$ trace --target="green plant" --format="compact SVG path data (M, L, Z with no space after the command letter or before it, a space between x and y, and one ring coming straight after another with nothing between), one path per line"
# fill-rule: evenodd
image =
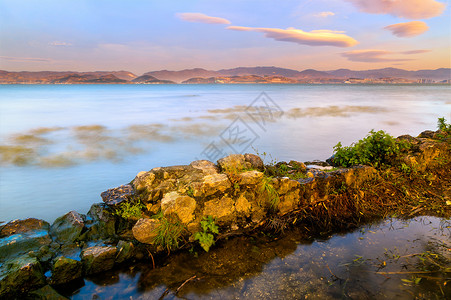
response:
M333 162L337 165L347 167L360 164L372 165L377 167L389 162L392 159L398 155L403 149L408 147L408 144L397 140L382 130L376 132L372 129L366 137L346 147L342 146L340 141L334 148L334 153Z
M154 245L161 246L169 251L179 248L179 242L183 232L186 229L177 217L168 216L168 217L164 216L162 211L152 217L160 221L160 224L156 230L156 236L153 241Z
M276 208L280 201L279 195L277 191L274 187L271 182L273 178L269 176L264 176L260 184L259 189L260 195L264 196L269 202L271 208Z
M211 246L214 245L214 235L219 233L219 230L217 225L216 225L212 216L207 216L209 217L204 217L202 221L200 222L202 230L203 231L196 232L194 235L194 239L198 241L199 241L200 246L207 252L208 252Z
M194 191L192 187L190 186L186 192L186 194L190 197L194 197Z
M450 133L451 131L451 124L449 124L447 123L445 118L443 116L442 118L438 118L437 125L438 129L447 133Z
M137 219L141 217L142 215L142 210L146 207L139 201L134 202L132 201L125 201L127 202L123 202L115 209L114 214L119 216L124 219Z

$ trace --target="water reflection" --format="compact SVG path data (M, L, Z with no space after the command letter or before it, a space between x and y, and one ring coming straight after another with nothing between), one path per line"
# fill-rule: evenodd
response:
M198 249L192 253L180 253L170 257L163 265L153 269L152 263L144 263L85 280L85 285L70 295L73 299L85 299L93 297L104 299L128 298L133 299L324 299L336 298L367 299L388 299L434 298L443 299L451 294L451 243L449 238L451 233L451 221L430 217L423 217L407 221L395 220L387 220L377 224L365 226L354 232L339 234L321 239L309 239L300 230L294 230L277 240L271 242L266 236L254 237L238 237L223 242L207 254Z

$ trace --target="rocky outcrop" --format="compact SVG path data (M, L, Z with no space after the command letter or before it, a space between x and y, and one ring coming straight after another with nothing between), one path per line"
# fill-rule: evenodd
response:
M36 290L31 297L43 297L47 294L61 297L50 287L76 280L85 276L109 270L122 263L184 245L192 245L203 233L205 237L213 234L211 221L220 229L217 238L244 233L286 220L295 220L306 217L306 208L324 207L331 217L337 217L338 212L333 210L333 205L342 205L334 200L340 191L353 190L346 200L347 205L364 200L368 193L360 188L382 176L382 171L369 166L357 166L350 168L334 168L326 162L316 161L303 163L295 161L282 162L266 167L259 156L251 154L235 154L220 159L217 163L201 160L182 166L159 167L148 171L141 172L128 184L103 192L101 196L104 203L95 203L86 215L72 211L59 218L51 225L42 220L32 219L12 221L0 227L0 298L16 297L32 290ZM399 167L403 164L410 170L421 171L450 164L451 158L449 142L440 132L424 132L418 137L402 136L397 139L408 141L411 147L393 163Z

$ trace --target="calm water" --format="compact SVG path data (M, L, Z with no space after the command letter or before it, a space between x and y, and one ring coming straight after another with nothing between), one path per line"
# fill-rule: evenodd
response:
M151 262L127 267L121 270L111 271L93 278L89 278L70 287L60 287L60 292L74 299L296 299L448 299L451 294L451 246L450 239L451 229L449 221L428 217L423 217L407 221L393 220L386 220L380 223L363 227L351 233L334 235L323 239L306 240L300 232L289 232L281 239L271 242L265 242L263 238L236 238L219 244L208 253L203 252L174 254L168 261L154 269Z
M357 85L122 85L0 85L0 128L1 160L0 183L0 221L33 216L51 221L70 210L86 213L92 203L101 201L99 194L106 189L128 182L140 171L159 166L186 164L196 159L218 158L211 145L223 153L235 152L221 138L231 134L233 128L244 134L243 143L233 148L239 152L246 146L246 152L268 153L266 159L306 161L316 159L324 160L332 154L332 147L339 141L346 145L364 136L372 129L383 129L395 136L403 134L416 135L426 129L435 129L437 118L443 116L451 120L451 86ZM265 92L277 109L269 118L255 121L246 114L246 109L261 93Z

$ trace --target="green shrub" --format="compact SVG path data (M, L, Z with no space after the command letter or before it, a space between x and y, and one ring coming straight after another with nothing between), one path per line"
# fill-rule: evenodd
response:
M169 216L165 217L161 211L152 217L160 221L160 226L156 230L158 235L154 238L153 243L158 246L161 246L169 251L179 248L179 242L182 236L182 234L185 228L178 218Z
M445 118L443 116L442 118L438 118L437 125L438 129L447 133L447 134L451 133L451 124L449 124L447 123Z
M114 214L119 216L124 219L139 219L142 215L142 210L146 207L140 202L135 202L125 201L127 202L123 202L115 209Z
M360 164L379 166L388 162L399 154L404 148L409 148L405 141L398 141L383 130L377 131L371 130L366 137L351 145L346 147L342 146L340 141L334 148L334 154L333 161L335 165L347 167Z
M271 208L276 208L280 201L279 195L277 191L274 187L271 182L273 178L272 177L264 176L260 184L259 189L260 195L267 199L269 202Z
M212 216L207 216L209 217L204 217L202 221L201 220L201 225L202 231L196 232L194 235L194 239L198 241L199 241L200 246L207 252L208 252L211 246L214 245L214 235L219 233L219 230L217 225L216 225Z

